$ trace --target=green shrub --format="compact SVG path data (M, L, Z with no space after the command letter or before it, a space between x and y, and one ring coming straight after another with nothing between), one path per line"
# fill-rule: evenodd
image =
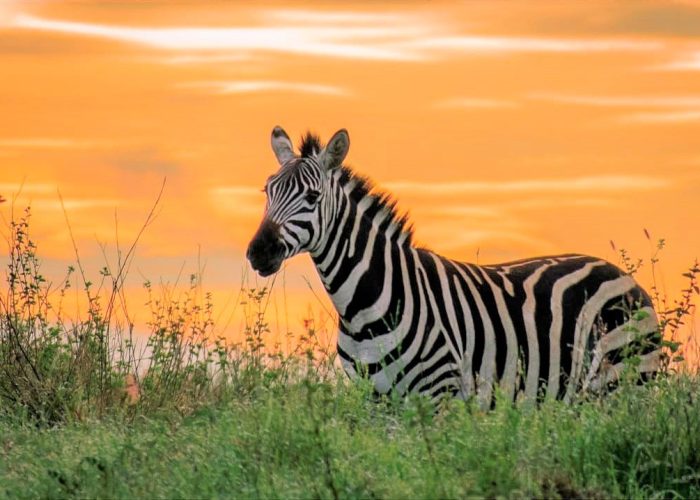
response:
M481 412L475 404L446 399L437 409L421 398L375 398L368 380L352 383L338 370L335 355L320 343L312 321L289 354L270 346L266 314L271 290L242 286L240 297L245 304L244 342L237 346L213 335L212 302L195 274L183 292L146 283L151 313L147 343L139 347L126 313L117 314L131 250L112 268L106 264L96 285L87 280L79 259L56 288L42 276L36 245L29 236L29 210L11 226L6 290L0 295L0 497L288 497L295 498L450 497L700 497L700 375L688 367L679 370L678 345L673 336L692 312L692 299L696 291L697 264L687 272L689 284L678 303L668 306L654 286L651 290L667 335L672 370L643 386L625 382L607 397L581 398L572 405L550 400L536 406L499 400L492 412ZM61 304L73 282L78 282L87 310L86 318L67 320Z

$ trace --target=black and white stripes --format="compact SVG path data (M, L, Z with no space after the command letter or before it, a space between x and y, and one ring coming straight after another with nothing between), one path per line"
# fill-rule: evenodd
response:
M344 129L335 134L324 149L316 137L307 135L302 144L300 158L294 155L288 136L278 127L272 133L272 146L282 167L265 186L268 199L264 221L248 248L248 257L255 270L266 276L278 270L283 260L301 252L309 252L340 317L338 352L348 375L369 377L378 393L420 392L434 398L449 394L463 398L476 397L483 406L491 405L496 383L507 397L553 397L569 400L578 390L599 390L616 381L631 353L640 356L638 369L644 378L658 370L661 352L656 317L647 294L627 275L608 262L584 255L562 255L487 266L456 262L414 245L405 217L398 217L389 197L373 193L370 184L342 164L350 144Z

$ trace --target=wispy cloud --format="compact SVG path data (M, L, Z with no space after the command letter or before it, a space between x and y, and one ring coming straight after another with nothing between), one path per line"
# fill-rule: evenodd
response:
M217 94L235 94L269 92L281 92L325 95L336 96L350 96L350 91L344 88L328 85L314 83L300 82L291 82L275 80L258 80L254 81L222 81L200 82L193 82L178 84L178 88L195 88L208 90Z
M564 104L599 107L622 107L645 108L681 108L696 107L700 108L700 95L672 96L604 96L572 95L548 93L536 93L529 96L530 99Z
M618 118L618 123L635 124L672 124L695 123L700 123L700 109L696 110L671 112L664 112L638 113L625 115Z
M123 203L123 200L115 199L85 199L77 198L75 199L70 199L56 200L42 199L34 200L31 204L32 207L36 209L56 211L61 211L65 208L67 210L82 210L102 208L114 208Z
M319 12L287 10L266 10L257 23L239 27L137 27L57 20L27 15L16 15L13 25L19 28L79 35L136 44L162 50L212 52L217 54L284 53L371 60L414 61L428 60L455 54L554 53L581 53L623 51L647 51L661 49L662 42L643 40L611 39L579 39L478 35L455 32L452 25L429 14L406 14L394 12L357 12L337 11ZM191 61L201 60L201 54Z
M641 110L649 110L656 109L664 111L652 111L633 113L618 116L613 118L616 123L625 124L676 124L700 122L700 95L656 96L600 96L541 93L542 94L530 94L529 99L576 106L584 106L604 108L635 108Z
M261 187L245 186L217 186L209 190L210 201L216 208L224 212L241 216L261 216L264 209L264 195L261 191Z
M440 241L440 251L445 251L454 250L469 246L475 246L482 245L487 242L506 242L540 249L547 251L552 248L552 244L545 240L536 237L530 236L521 231L506 229L467 229L461 228L457 231L449 227L441 227L439 228L422 230L418 227L417 234L419 241L422 239L428 241Z
M425 17L396 12L368 12L346 11L339 10L335 11L324 11L301 9L277 9L263 11L262 17L291 24L320 25L354 25L387 26L410 23L415 24L421 21L426 22Z
M148 61L170 65L196 65L230 63L237 63L251 60L251 55L246 53L226 54L199 54L194 53L190 54L164 57L149 58Z
M512 193L545 192L561 192L604 191L644 191L670 187L673 183L668 179L638 175L612 175L608 176L596 176L578 177L566 179L543 179L496 182L479 181L469 182L424 182L402 181L387 182L382 185L388 189L404 193L441 195L474 193L483 194Z
M684 57L668 63L652 67L651 70L674 71L700 71L700 52L694 52Z
M449 216L490 219L503 217L504 211L501 206L487 205L441 205L439 206L430 206L423 210L418 209L416 212L429 214L432 215Z
M584 198L578 196L569 198L553 197L540 197L528 199L518 199L508 202L502 202L491 204L442 204L436 206L432 204L428 208L415 210L416 213L423 213L432 215L492 219L511 219L513 212L525 210L536 210L566 207L574 207L588 208L595 207L606 208L617 204L618 199L596 198Z
M10 22L17 11L19 6L19 0L4 0L0 5L0 27L3 27Z
M442 100L435 103L435 107L439 108L454 109L496 109L513 108L518 107L518 103L508 100L484 98L458 97Z
M105 158L106 162L124 172L142 173L145 172L153 172L165 175L176 174L181 170L181 166L159 150L153 147L141 147L141 148L119 151L114 151Z
M390 47L388 42L410 38L426 30L417 25L403 24L391 26L342 26L289 26L271 25L240 27L152 27L144 28L55 20L20 14L14 21L14 26L21 28L64 33L101 38L142 45L158 49L181 51L214 51L219 53L229 51L266 51L362 59L391 60L402 60L418 57L405 51Z
M423 49L477 53L572 53L646 51L660 50L663 46L662 42L616 39L609 40L603 39L572 39L527 37L489 36L450 36L446 37L430 37L418 39L411 42L411 46Z
M218 186L210 189L210 194L214 196L220 196L225 197L229 196L238 197L260 197L264 196L261 187L239 185L235 186Z
M23 137L25 138L0 138L0 148L46 149L86 149L105 145L105 141L99 141L81 140L62 138L30 137L32 138Z
M590 208L594 207L605 208L616 205L620 201L616 194L614 198L591 198L573 197L565 199L555 198L557 199L544 199L542 198L526 200L520 200L508 205L510 207L520 209L549 209L557 207L581 207Z
M62 202L59 197L57 185L48 183L0 183L0 192L5 198L10 199L17 195L21 198L26 200L27 196L31 200L30 204L32 208L43 210L61 210L65 207L68 210L78 210L98 208L113 208L123 203L123 200L117 199L85 198L64 198Z
M0 183L0 192L7 197L13 194L19 193L26 194L43 194L56 193L57 186L46 183Z

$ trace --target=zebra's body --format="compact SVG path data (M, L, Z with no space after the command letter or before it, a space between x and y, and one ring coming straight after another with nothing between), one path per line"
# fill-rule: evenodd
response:
M447 393L466 399L475 396L484 407L491 403L497 382L506 396L571 398L580 389L598 390L618 378L627 349L634 346L641 359L639 369L645 376L657 370L660 358L656 317L647 294L630 277L608 262L584 255L560 255L485 266L453 261L426 249L415 247L404 217L398 217L388 196L374 194L368 182L341 165L349 144L345 131L338 132L324 150L313 136L306 136L300 158L293 155L287 135L275 128L272 144L283 168L267 184L268 205L265 219L247 251L253 267L264 275L276 271L284 258L308 250L340 317L338 351L345 370L351 377L368 376L378 393L421 393L435 399Z

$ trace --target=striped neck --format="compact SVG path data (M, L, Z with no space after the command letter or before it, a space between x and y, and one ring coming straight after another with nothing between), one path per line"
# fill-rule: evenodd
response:
M323 239L311 254L322 281L338 312L345 330L352 336L377 335L391 331L398 320L404 301L403 287L397 285L401 280L402 255L410 249L410 231L403 231L403 219L397 220L392 204L385 198L370 192L364 180L346 176L341 171L331 179L331 191L333 195L329 201Z

